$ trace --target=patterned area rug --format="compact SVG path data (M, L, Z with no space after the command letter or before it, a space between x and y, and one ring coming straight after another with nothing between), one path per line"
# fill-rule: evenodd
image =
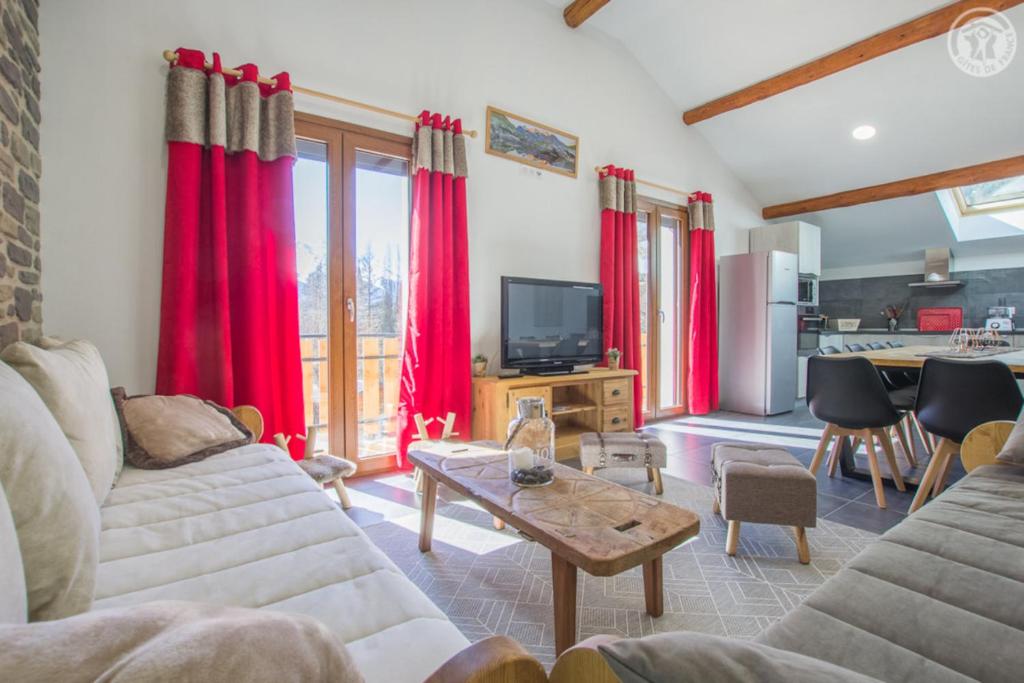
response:
M712 488L665 476L664 499L701 514L701 536L664 555L665 614L656 619L646 614L640 567L614 577L598 578L579 572L577 601L579 640L599 633L635 638L659 632L685 630L751 639L778 620L878 535L820 519L817 528L807 530L812 557L811 565L799 564L791 528L744 523L738 555L733 559L724 554L726 523L711 511ZM496 634L510 635L549 667L554 661L552 597L549 552L541 545L524 539L512 530L494 531L489 514L443 487L437 510L432 553L421 554L417 547L419 512L368 526L363 530L449 617L472 642ZM642 470L609 470L601 474L611 480L646 492L650 487Z

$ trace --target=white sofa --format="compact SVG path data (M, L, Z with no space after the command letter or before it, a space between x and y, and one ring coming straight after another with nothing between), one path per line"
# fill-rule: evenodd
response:
M126 466L101 508L100 554L93 609L134 605L157 600L184 600L303 613L317 619L339 634L366 681L419 682L470 643L438 608L366 537L337 504L279 448L260 444L235 449L192 464L165 470L144 470Z
M255 443L194 463L166 470L143 470L126 465L99 506L99 544L83 554L75 585L96 573L91 611L168 600L182 600L283 611L311 616L339 636L366 682L419 682L470 644L457 628L366 536L337 504L279 448ZM59 403L95 408L97 386L89 396L69 397L66 384L51 398L36 384L44 405L19 375L0 362L0 448L0 475L6 477L7 493L40 479L38 459L55 456L49 471L63 476L63 490L47 494L59 502L25 515L26 496L10 503L0 495L0 522L13 516L25 561L23 595L0 595L0 621L23 622L32 611L33 582L28 565L39 566L39 554L66 545L69 556L84 532L60 530L61 524L38 526L43 514L58 514L58 506L77 506L75 518L92 517L94 500L85 478L73 471L90 436L73 435L74 452L61 441L79 415L57 415L58 426L45 411ZM22 565L6 540L0 586L7 593ZM51 619L71 616L88 604L88 594L71 609L36 618ZM47 438L22 447L27 432L46 430ZM35 524L32 539L22 538L23 524ZM96 529L95 517L83 528ZM96 373L82 382L95 384ZM74 355L70 368L82 360Z

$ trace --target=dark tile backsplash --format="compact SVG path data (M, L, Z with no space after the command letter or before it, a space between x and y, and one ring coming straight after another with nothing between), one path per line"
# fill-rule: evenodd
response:
M908 283L922 281L922 274L821 281L819 295L819 312L832 318L861 318L861 328L883 328L887 322L880 313L885 306L907 303L907 307L900 320L900 328L917 328L917 309L924 307L963 307L965 326L981 327L987 315L987 307L999 305L1016 306L1018 313L1015 323L1019 329L1024 323L1024 268L953 272L950 279L963 281L963 285L957 288L910 288Z

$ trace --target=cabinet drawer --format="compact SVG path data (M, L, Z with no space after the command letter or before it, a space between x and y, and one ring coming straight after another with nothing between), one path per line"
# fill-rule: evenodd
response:
M604 404L616 404L630 401L632 396L632 378L620 378L622 379L606 380L603 384L603 400Z
M630 431L630 419L631 407L627 405L622 406L608 407L604 409L601 432Z

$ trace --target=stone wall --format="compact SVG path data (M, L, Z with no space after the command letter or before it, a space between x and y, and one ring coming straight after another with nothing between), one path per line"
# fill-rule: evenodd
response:
M0 349L16 340L34 341L41 335L41 291L39 187L41 175L41 160L39 152L40 98L40 49L38 29L38 0L0 0L0 205Z

